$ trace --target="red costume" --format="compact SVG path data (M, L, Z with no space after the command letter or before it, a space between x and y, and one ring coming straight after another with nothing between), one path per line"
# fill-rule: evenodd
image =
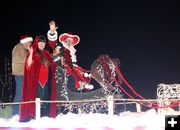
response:
M65 60L65 65L64 65L66 69L67 74L68 74L74 77L75 81L75 87L78 91L80 88L81 90L82 84L84 89L85 88L89 90L93 89L94 87L94 86L89 84L89 83L91 79L91 75L84 76L85 73L90 72L90 71L84 69L76 65L73 65L77 62L75 53L76 51L77 50L73 47L79 43L80 39L77 35L73 35L68 33L64 33L60 35L59 38L60 43L64 46L62 48L61 46L61 51L63 51L62 57L63 56ZM72 38L73 40L72 44L74 45L68 49L67 49L65 44L67 44L63 42L67 39L65 38ZM57 43L57 41L52 41L48 43L52 49L54 49Z
M24 78L22 94L22 102L35 101L35 100L37 96L38 87L38 83L42 85L42 88L45 83L49 84L48 85L48 90L50 90L50 99L51 101L55 101L56 99L56 92L55 73L55 67L56 67L55 63L52 62L52 59L49 52L47 50L43 50L41 53L46 60L48 61L49 67L46 69L43 64L39 53L37 53L38 43L38 37L36 37L36 38L33 45L33 50L32 63L28 68L27 64L27 60L29 56L29 53L28 53L25 64L24 74ZM35 103L29 103L25 104L21 104L20 115L20 121L27 121L31 119L35 118ZM50 117L55 117L56 115L56 103L50 103L50 107L48 115Z

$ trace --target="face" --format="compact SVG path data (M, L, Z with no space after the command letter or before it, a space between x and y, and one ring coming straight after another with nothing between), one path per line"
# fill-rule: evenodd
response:
M44 50L46 43L44 42L38 42L38 47L40 50Z
M73 46L73 39L71 38L67 38L64 40L64 44L65 43L67 47Z
M32 42L27 42L23 44L23 46L25 49L29 49L27 48L30 47L32 44Z
M60 52L60 48L62 47L58 46L55 48L55 52L59 54Z

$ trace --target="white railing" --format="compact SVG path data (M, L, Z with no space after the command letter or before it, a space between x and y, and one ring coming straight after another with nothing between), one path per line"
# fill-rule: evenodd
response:
M41 98L36 98L36 100L35 101L26 102L22 102L6 103L0 103L0 108L2 105L6 105L21 104L31 103L34 102L36 105L35 104L36 108L36 119L38 119L42 116L40 116L41 110L41 103L44 102L48 103L52 102L61 103L81 103L94 102L103 101L107 101L108 110L108 114L109 116L113 116L114 114L114 108L115 104L131 104L135 104L136 106L136 110L137 112L141 112L141 104L138 103L148 103L152 102L154 103L163 102L167 102L167 101L172 103L175 102L179 102L180 104L180 99L161 100L159 99L149 99L145 100L139 99L116 99L112 97L114 96L109 96L106 98L99 99L87 100L81 100L65 101L43 101L39 99ZM179 112L180 110L180 105L179 107ZM120 101L117 103L116 102L116 101Z

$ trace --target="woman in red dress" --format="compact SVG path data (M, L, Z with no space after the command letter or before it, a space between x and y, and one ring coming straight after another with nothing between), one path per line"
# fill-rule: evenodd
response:
M36 98L40 98L41 100L52 101L56 100L56 92L55 73L55 69L56 65L55 64L52 60L50 53L46 50L45 51L46 42L46 38L42 35L38 35L35 39L33 44L31 48L28 48L28 53L25 64L24 80L23 84L22 97L22 102L35 101ZM35 103L29 103L25 104L21 104L20 116L20 120L21 122L28 121L35 118ZM45 116L54 117L56 116L56 103L42 103L41 108L41 116Z

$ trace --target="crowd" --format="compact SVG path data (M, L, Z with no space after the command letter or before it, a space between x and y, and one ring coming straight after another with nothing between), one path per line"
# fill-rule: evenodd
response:
M50 21L49 26L50 29L47 33L47 37L40 34L34 38L26 34L20 37L20 43L16 44L12 51L12 73L15 77L16 89L15 93L14 102L23 102L19 105L13 105L13 110L12 114L14 115L19 114L20 120L18 121L25 122L35 118L35 103L22 103L24 102L33 101L37 98L47 101L55 101L57 96L56 88L57 88L56 77L56 72L58 68L63 68L68 76L68 82L67 86L71 91L78 92L84 90L84 89L88 91L93 89L95 87L89 83L91 78L91 74L81 67L77 65L77 61L76 52L75 46L80 42L79 36L71 33L64 33L58 36L57 28L55 21ZM57 113L56 102L50 103L41 103L41 116L56 117Z

